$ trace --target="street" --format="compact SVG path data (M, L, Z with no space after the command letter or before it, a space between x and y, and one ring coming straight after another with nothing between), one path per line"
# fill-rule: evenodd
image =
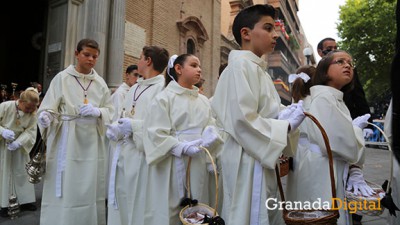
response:
M364 168L364 175L367 180L374 183L381 185L385 180L389 178L390 174L390 154L388 150L377 148L366 148L366 156ZM42 182L35 185L37 201L38 210L34 212L26 211L20 213L18 218L11 220L8 218L4 218L0 217L0 225L39 225L40 210L40 206L42 186ZM364 216L362 222L363 225L383 225L387 224L386 219L388 211L386 209L381 216Z

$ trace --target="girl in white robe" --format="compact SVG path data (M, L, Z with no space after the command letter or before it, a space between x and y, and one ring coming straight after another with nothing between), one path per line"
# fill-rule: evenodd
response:
M29 154L36 140L37 130L37 124L36 111L39 104L39 96L37 90L30 88L21 93L19 100L11 101L7 101L0 104L0 190L0 205L2 209L2 214L9 204L9 198L11 194L15 194L20 205L36 202L35 195L34 185L28 181L29 177L25 168L25 166L30 160Z
M308 112L315 116L327 133L333 155L333 160L335 184L337 198L341 199L343 207L345 195L345 189L350 165L361 167L364 161L364 141L362 129L366 124L368 117L363 117L363 122L352 121L350 113L343 100L343 92L341 91L351 87L353 80L353 67L351 55L343 51L332 51L319 62L313 81L313 85L310 89L310 96L306 97L304 101L304 105ZM310 119L306 119L301 126L301 136L306 139L303 145L299 146L297 155L300 156L295 162L294 167L294 172L289 174L287 188L288 195L292 201L303 201L315 202L321 199L322 202L332 202L331 186L326 148L320 130ZM349 216L349 212L340 207L339 210L340 216L338 220L338 224L343 225L353 224ZM299 144L303 143L300 138ZM367 185L365 188L371 190ZM293 178L290 176L300 176Z
M93 68L96 64L99 53L99 47L96 41L89 39L82 39L78 44L75 53L77 64L69 66L54 77L39 108L39 127L46 138L46 171L44 177L40 225L71 225L86 225L91 224L106 225L105 194L107 167L107 147L105 143L105 125L110 123L114 110L110 98L110 92L107 85L103 79Z
M199 144L208 147L211 152L217 145L212 143L222 140L216 132L213 139L202 138L202 133L208 125L215 125L208 99L204 95L198 94L198 88L194 86L200 79L201 75L200 62L196 56L189 54L184 54L177 57L172 55L167 71L167 86L153 101L148 109L145 120L144 141L146 160L149 165L147 189L145 208L145 225L170 224L181 224L178 214L182 208L179 204L185 196L185 161L188 156L192 156L191 171L190 176L192 197L202 203L209 204L208 187L208 173L210 169L206 154L200 149Z
M302 171L308 171L313 170L313 162L320 159L315 159L314 154L311 155L309 138L307 132L306 122L303 122L299 127L300 135L296 153L293 157L293 168L288 173L286 185L286 201L300 201L302 198L302 193L305 190L298 188L304 186L302 183L314 182L314 177ZM301 99L303 102L304 111L309 111L311 100L310 94L311 80L315 73L316 68L313 66L304 66L297 69L296 74L290 74L288 78L289 83L293 83L291 90L292 98L293 102L298 103Z

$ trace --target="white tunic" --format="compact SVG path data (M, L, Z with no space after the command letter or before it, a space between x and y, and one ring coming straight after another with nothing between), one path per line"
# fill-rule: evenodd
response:
M195 87L191 90L182 87L174 81L171 81L164 91L157 95L149 108L145 121L145 126L144 143L147 163L149 164L148 181L145 209L145 225L173 224L180 224L178 215L181 209L179 205L184 196L185 172L185 164L184 160L188 157L183 155L181 159L170 154L171 148L180 142L195 140L201 137L202 130L208 125L215 125L208 99L204 96L198 93L198 88ZM209 204L208 187L208 178L206 166L206 156L203 151L192 158L190 178L192 198L197 199L200 203Z
M29 153L34 145L37 133L36 118L36 114L34 113L26 114L19 110L18 111L20 116L19 125L16 123L17 119L17 114L16 101L8 101L0 104L0 134L6 129L12 130L15 134L15 140L21 144L20 148L13 151L9 151L6 145L7 141L0 135L0 206L3 208L8 207L10 194L16 194L19 204L31 203L36 201L35 196L34 185L28 181L29 177L24 165L30 161Z
M114 187L109 186L108 211L108 224L111 225L139 225L144 223L144 204L146 200L146 187L148 166L145 159L143 143L143 121L146 114L146 109L154 97L164 89L165 80L163 75L159 75L149 79L139 79L137 83L129 90L122 105L126 112L126 116L132 118L132 125L133 135L129 140L119 141L116 145L116 150L111 168L110 185L114 185ZM111 196L114 188L115 190L115 202ZM135 112L132 116L132 107L135 103Z
M350 164L355 164L362 165L364 158L364 140L361 127L353 126L351 117L348 109L343 100L343 92L329 86L317 85L310 88L311 95L305 99L304 106L306 110L315 116L327 133L334 159L333 160L335 183L337 197L343 200L348 168ZM327 201L330 203L332 197L328 158L326 152L326 148L320 130L310 119L306 118L301 127L301 131L298 149L294 162L294 172L289 173L287 186L288 200L295 201L307 201L314 202L321 198L322 202ZM351 219L348 214L341 207L338 224L351 224Z
M67 121L53 121L48 128L42 130L42 134L47 135L46 173L44 177L44 182L40 221L42 225L71 225L102 225L106 224L105 198L106 176L107 171L106 162L108 154L104 139L105 135L105 124L110 123L114 110L110 98L110 92L104 80L93 69L90 75L78 74L72 65L56 75L51 82L48 90L39 108L39 113L44 110L50 109L61 114L78 115L80 107L84 100L84 92L75 78L79 80L83 87L87 89L87 96L88 102L99 108L101 112L101 118L85 117Z
M118 120L121 116L123 109L123 104L126 94L129 92L130 86L125 83L122 83L115 91L111 96L111 101L114 107L114 114L112 118L113 123L114 122Z
M250 51L234 50L229 54L228 65L219 79L211 105L218 121L229 135L225 141L221 157L224 197L222 217L228 225L256 224L271 225L284 224L281 210L266 210L265 203L267 198L279 198L276 177L274 169L279 157L283 152L288 156L294 155L292 150L297 146L298 131L288 134L288 122L283 120L277 120L281 105L281 101L270 76L266 71L267 66L265 61Z

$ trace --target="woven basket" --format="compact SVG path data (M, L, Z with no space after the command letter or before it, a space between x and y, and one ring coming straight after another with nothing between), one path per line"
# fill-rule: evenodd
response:
M215 208L213 208L205 204L201 203L199 203L195 205L188 205L186 206L180 211L179 216L180 220L183 224L184 225L191 225L193 224L184 219L190 214L194 212L198 212L203 214L207 214L210 217L214 217L218 216L218 214L216 210L218 206L218 175L215 163L211 155L207 149L201 146L200 147L201 149L206 152L207 156L210 158L214 171L215 180L216 188L215 204ZM190 171L191 157L190 157L188 162L186 174L186 181L188 197L189 198L191 197L190 186ZM209 224L207 223L203 223L207 225Z
M289 158L283 155L279 158L279 173L280 177L282 177L288 175L290 166L290 163Z
M367 197L361 195L361 193L360 192L357 196L352 192L346 190L346 197L347 201L352 202L361 202L357 204L359 204L363 205L365 201L370 202L372 203L367 203L367 205L372 204L376 205L376 206L381 204L379 202L381 198L380 193L386 194L382 187L375 183L366 180L366 182L376 193L375 195ZM384 207L382 205L380 209L381 210L366 210L368 209L362 210L357 210L356 214L360 215L377 216L381 215L384 211Z
M372 204L378 205L381 198L383 198L379 195L385 194L385 190L379 185L375 183L365 180L366 182L376 193L375 195L367 197L365 197L360 194L356 195L350 191L346 190L345 194L348 201L356 201L361 203L359 204L364 204L365 201L370 202L372 203L367 203L367 205ZM384 206L383 208L382 204L380 209L372 210L358 210L355 214L361 215L376 216L380 216L384 211ZM390 158L391 166L391 172L388 185L387 186L386 193L388 193L392 179L393 175L393 153L391 149L391 145L389 144L388 144L388 148L391 153L391 160ZM388 139L384 132L381 128L374 124L368 122L368 124L373 126L380 131L385 139L386 142L388 143Z
M336 210L325 210L321 209L303 210L287 210L285 206L283 212L283 217L287 225L336 225L339 217L339 212ZM332 153L329 142L328 137L324 129L316 118L312 115L306 112L303 113L314 122L320 130L324 140L327 151L329 162L329 167L331 186L332 198L336 198L335 180L334 176L333 167L333 160ZM278 168L277 166L275 169L277 177L278 185L281 197L283 202L285 202L285 199Z

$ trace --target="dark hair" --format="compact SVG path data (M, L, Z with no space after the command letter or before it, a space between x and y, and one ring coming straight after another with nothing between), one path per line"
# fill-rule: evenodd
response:
M183 66L186 60L189 56L194 56L193 54L185 53L187 54L182 54L177 57L174 62L172 68L167 68L166 75L165 87L166 86L172 81L171 75L175 81L178 81L178 77L175 70L175 65L179 64L179 65Z
M164 48L163 48L156 46L146 46L142 48L143 54L143 56L147 58L149 58L148 57L152 59L154 71L155 70L159 72L162 73L167 65L169 57L169 55L168 51Z
M305 83L303 79L297 79L293 82L292 89L292 97L294 102L296 103L300 100L304 99L306 96L310 95L310 88L312 85L311 79L310 81L306 82ZM296 74L300 74L301 72L305 73L312 79L314 77L316 70L317 69L313 66L311 65L308 65L300 67L296 70Z
M126 68L126 73L130 73L134 70L137 70L138 69L137 65L131 65Z
M332 38L328 37L323 39L318 43L317 48L318 49L323 50L323 45L325 41L332 41L336 42L336 40Z
M312 79L312 84L315 85L327 85L328 81L332 80L328 77L328 70L331 65L334 58L334 54L340 52L342 52L351 55L347 52L342 50L333 50L330 52L321 59L318 64L316 70L315 75ZM354 75L353 78L351 82L343 87L341 91L345 93L353 89L354 85Z
M96 41L92 39L86 39L88 38L80 40L78 44L77 45L77 51L80 52L82 51L84 47L87 47L92 48L97 50L100 55L100 50L99 45Z
M241 47L242 43L240 30L245 27L252 29L254 28L254 25L260 21L261 17L265 16L269 16L275 19L276 18L277 10L272 6L268 4L257 4L255 5L249 6L241 10L236 16L233 23L232 27L232 31L236 41Z
M218 80L220 76L224 70L227 66L229 64L225 63L222 63L219 68Z

